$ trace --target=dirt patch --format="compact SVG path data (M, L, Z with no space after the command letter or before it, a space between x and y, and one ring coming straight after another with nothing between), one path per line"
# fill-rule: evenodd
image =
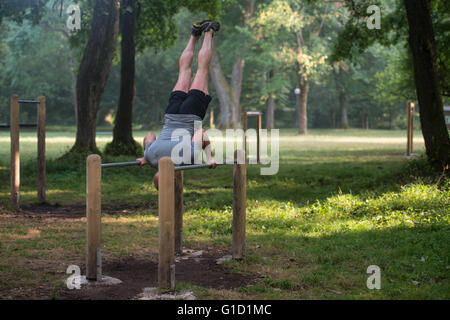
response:
M15 214L32 218L38 216L45 218L81 218L86 216L86 209L85 204L78 204L64 205L44 203L45 204L31 204L21 205L19 210L17 210ZM131 215L138 212L147 211L154 208L156 213L157 204L152 202L148 203L136 204L120 204L114 205L106 204L102 204L102 213L109 215Z
M119 279L123 282L117 285L106 287L96 286L84 287L80 290L66 290L59 295L61 299L91 300L104 299L110 300L121 299L132 299L142 292L145 287L157 287L157 275L158 263L155 261L157 257L152 257L152 259L145 259L131 256L117 260L103 263L103 274ZM225 266L216 264L216 259L220 258L224 253L218 251L216 252L207 252L199 257L186 260L182 260L176 263L176 282L186 282L191 284L208 288L221 289L233 289L249 285L253 283L258 279L258 275L245 274L235 273Z

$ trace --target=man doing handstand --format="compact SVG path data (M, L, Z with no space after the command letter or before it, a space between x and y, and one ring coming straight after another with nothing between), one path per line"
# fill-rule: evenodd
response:
M216 167L216 163L209 148L210 142L203 129L200 129L194 132L194 122L203 120L205 116L207 108L211 100L208 90L209 67L212 56L212 38L215 32L219 31L220 26L218 22L205 20L201 22L193 24L192 33L191 37L179 60L179 73L177 82L170 95L168 107L166 109L164 117L164 125L158 139L151 130L144 138L144 157L137 159L141 164L141 166L147 163L153 167L158 169L158 162L161 157L171 157L172 149L182 141L172 140L172 135L175 130L184 129L189 136L191 143L190 147L191 155L190 164L194 163L195 157L201 155L200 150L204 148L207 159L207 162L212 164L212 168ZM191 76L191 66L193 59L195 46L203 31L205 33L203 43L198 55L198 68L192 84L190 84ZM158 190L158 171L154 177L154 184Z

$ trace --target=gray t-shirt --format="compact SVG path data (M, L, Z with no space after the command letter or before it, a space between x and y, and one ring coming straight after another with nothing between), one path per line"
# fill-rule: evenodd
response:
M203 121L199 116L191 114L165 114L164 119L164 126L159 136L154 142L148 143L145 147L144 157L152 167L157 168L159 159L163 157L172 157L172 151L177 145L177 150L181 151L176 153L181 157L183 156L183 143L185 148L185 150L190 148L190 154L189 160L179 163L173 158L175 165L193 164L195 159L198 159L199 155L201 155L201 145L190 141L194 133L194 127L195 121ZM172 141L172 136L179 138Z

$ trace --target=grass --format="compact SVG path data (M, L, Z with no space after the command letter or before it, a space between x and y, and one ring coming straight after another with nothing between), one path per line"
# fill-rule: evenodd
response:
M218 290L179 282L177 288L190 288L202 299L449 299L449 231L450 185L443 177L437 182L425 173L427 166L423 160L407 161L404 156L406 140L404 131L360 130L311 130L307 137L296 136L294 130L282 130L280 134L280 165L278 175L260 176L260 166L248 166L247 209L247 258L243 261L230 261L225 264L231 271L260 276L255 284L231 290ZM38 297L58 298L58 293L64 290L61 280L66 278L65 270L69 264L84 265L85 219L39 219L16 214L9 207L9 132L0 132L0 193L0 298ZM106 215L103 220L103 253L106 260L131 255L149 255L157 253L157 194L151 183L154 169L132 167L108 169L102 176L102 204L126 211L121 215ZM227 249L231 246L232 190L232 167L220 167L215 170L185 171L185 205L184 234L187 247ZM85 166L55 161L73 144L75 132L69 130L47 132L47 194L49 202L64 205L84 204L85 199ZM36 140L34 131L21 134L21 202L28 205L35 202L36 166L35 162ZM369 290L366 285L369 265L378 265L381 270L381 290ZM416 131L414 149L415 153L424 153L422 135ZM98 136L97 141L100 149L111 140L111 136ZM146 132L136 130L135 137L140 142ZM127 160L131 158L114 158L103 161Z

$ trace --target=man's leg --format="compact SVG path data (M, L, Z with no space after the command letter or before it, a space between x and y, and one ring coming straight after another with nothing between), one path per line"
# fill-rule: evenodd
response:
M178 79L173 91L182 91L187 93L188 91L191 78L191 65L193 60L194 54L195 45L199 37L190 36L191 37L186 47L182 53L179 59L179 72Z
M144 138L143 143L144 149L148 143L153 142L157 139L156 138L155 134L151 131L150 130Z
M209 67L211 61L212 55L212 42L213 30L209 30L211 31L205 32L203 43L201 48L198 54L198 68L194 80L191 85L190 89L194 89L199 90L203 92L207 95L209 95L208 89Z

